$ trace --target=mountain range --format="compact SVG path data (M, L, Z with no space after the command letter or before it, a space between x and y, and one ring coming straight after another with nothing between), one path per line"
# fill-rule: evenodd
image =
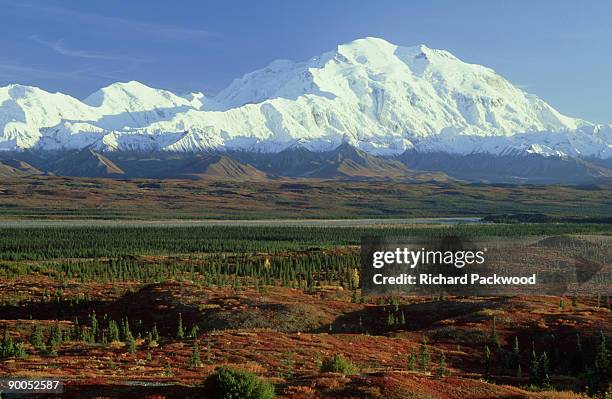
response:
M114 83L81 100L62 93L50 93L35 87L12 85L0 88L0 173L21 175L36 170L65 175L144 177L224 176L261 178L268 176L390 178L441 177L446 174L459 179L480 180L584 181L611 177L612 127L562 115L543 100L516 87L489 68L464 62L447 51L431 49L425 46L401 47L377 38L361 38L303 62L279 60L233 81L228 87L210 98L201 93L178 94L145 86L138 82Z

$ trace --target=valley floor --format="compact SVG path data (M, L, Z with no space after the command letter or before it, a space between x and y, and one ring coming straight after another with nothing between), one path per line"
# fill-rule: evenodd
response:
M0 295L0 347L21 347L0 360L0 374L5 376L56 377L66 380L65 398L203 398L202 382L221 365L247 370L274 384L279 399L326 398L394 399L417 398L583 398L588 384L592 395L604 380L592 377L601 348L601 337L612 337L612 308L608 297L365 297L357 287L355 273L359 260L359 248L354 245L362 233L445 234L453 232L471 235L486 233L520 236L537 232L548 234L594 233L609 235L611 230L591 225L473 225L443 226L402 226L345 228L257 226L155 227L106 227L2 228ZM355 366L355 372L339 373L321 371L323 361L340 354ZM541 363L546 356L546 365L533 369L533 353ZM610 256L608 247L596 256Z

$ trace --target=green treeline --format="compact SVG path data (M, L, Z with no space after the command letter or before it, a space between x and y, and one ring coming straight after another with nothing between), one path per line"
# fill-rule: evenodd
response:
M612 229L609 225L585 224L531 224L519 225L484 224L480 225L460 225L440 227L421 226L407 227L349 227L345 228L307 227L270 227L220 226L170 227L70 227L24 228L0 228L0 260L45 260L63 258L119 257L127 255L229 252L236 253L277 252L359 244L361 236L391 236L434 237L452 234L466 237L545 235L579 233L597 233L610 234Z

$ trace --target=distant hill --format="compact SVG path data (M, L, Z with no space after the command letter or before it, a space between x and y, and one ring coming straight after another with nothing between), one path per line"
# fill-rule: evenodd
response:
M471 154L462 156L439 152L426 154L413 151L408 151L396 158L408 167L419 170L439 171L461 180L488 182L527 183L549 184L547 183L581 184L612 180L612 171L601 164L597 164L584 160L574 158L551 156L545 157L537 154L496 156L488 154Z
M450 154L441 152L423 153L411 150L397 156L376 156L356 148L347 142L330 151L316 152L298 145L276 153L245 151L184 153L152 152L146 154L131 152L99 152L90 148L76 151L38 152L29 151L6 153L0 153L4 158L0 158L1 175L14 177L44 173L65 176L125 178L252 180L287 178L334 179L343 180L389 180L421 182L458 180L481 183L497 183L570 184L574 185L607 184L612 183L612 171L605 162L566 157L523 154L494 155L481 153L464 155Z
M105 156L90 149L85 149L79 151L71 152L66 154L50 164L50 169L53 173L64 176L100 177L121 177L126 173L118 166Z
M329 152L322 153L322 161L319 167L304 174L304 177L355 179L368 179L379 180L383 179L410 180L420 181L425 180L431 180L448 181L449 177L441 173L424 173L419 171L411 170L400 161L390 158L377 157L357 149L346 143L344 143L334 150Z
M225 155L213 155L204 160L200 160L188 166L182 171L186 177L191 175L206 179L227 180L263 180L267 178L265 173L250 165L244 164Z
M26 162L21 160L15 159L0 159L0 177L8 178L15 177L29 176L42 174L42 172L33 166Z

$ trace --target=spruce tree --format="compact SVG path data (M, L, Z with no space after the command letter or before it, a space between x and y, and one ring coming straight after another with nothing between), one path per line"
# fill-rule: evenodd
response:
M490 336L491 344L497 349L501 348L500 347L500 342L499 337L497 332L496 321L496 316L493 316Z
M151 333L152 333L152 337L155 342L159 342L160 338L160 336L157 327L156 323L154 323Z
M180 340L184 339L184 331L183 326L182 317L181 313L179 313L178 318L178 323L177 327L176 338Z
M529 380L530 384L535 386L539 386L542 381L540 372L541 370L538 357L534 349L532 349L530 368Z
M86 327L81 327L79 339L81 341L87 343L91 342L91 331ZM57 344L53 346L57 348Z
M120 333L119 328L117 324L114 320L109 320L108 325L108 340L111 342L120 341Z
M129 320L126 316L121 323L121 328L120 333L121 331L121 337L124 342L128 340L128 335L132 335L131 333Z
M283 363L285 370L283 377L287 379L292 378L294 374L294 366L293 353L290 349L286 354L286 358L283 361Z
M415 354L411 352L412 353L409 353L407 361L407 369L410 371L416 371L417 367L416 365L417 359L416 355Z
M491 371L491 353L490 349L488 345L485 345L485 353L484 355L485 359L485 363L484 378L487 379L490 377Z
M438 365L436 369L436 376L440 378L444 377L446 375L447 371L446 359L444 353L442 353L440 357L440 360Z
M195 340L192 349L191 357L190 359L190 363L191 367L201 367L202 363L201 364L200 350L199 345L197 340Z
M46 352L47 356L57 356L57 351L62 344L62 332L60 328L58 323L55 323L51 329L51 333L49 334L49 338L47 342L47 348Z
M94 343L97 341L99 329L98 322L98 321L96 317L95 309L90 316L91 337Z
M10 357L14 355L14 350L15 350L13 341L7 328L5 327L3 335L2 340L0 343L0 358L5 358Z
M582 343L580 334L578 332L576 335L576 348L574 352L574 357L572 363L572 368L574 372L579 373L584 371L585 367L585 361Z
M520 353L520 349L518 337L515 336L513 351L512 355L513 359L513 366L517 368L520 364L520 357L521 359Z
M549 372L552 374L559 366L562 358L560 352L559 345L555 334L551 334L551 343L550 348L548 352L549 356Z
M603 332L604 331L600 331L598 344L597 349L595 356L594 367L594 371L596 378L600 380L600 384L605 379L609 380L612 373L612 366L609 352L607 348L606 338Z
M14 345L14 357L21 359L24 359L28 357L28 354L26 350L24 345L22 343L18 343Z
M191 328L188 334L188 337L191 339L197 339L199 330L199 328L197 324L194 324Z
M48 342L47 342L45 354L48 356L50 356L54 357L58 355L57 350L59 346L62 343L57 341L57 335L56 333L54 338L53 328L51 332L49 335Z
M35 325L32 330L29 341L32 346L38 351L44 351L45 347L43 333L42 335L42 330L39 325Z
M150 348L154 346L153 342L154 342L152 337L152 333L150 332L148 332L145 338L145 344L147 348Z
M419 356L420 358L420 366L422 371L427 371L429 367L430 361L430 354L429 349L427 343L428 343L426 338L424 338L420 346Z
M59 347L63 342L63 334L60 326L58 322L56 322L53 326L51 330L51 337L50 339L54 346Z
M134 338L130 330L128 328L126 331L126 335L125 339L127 351L132 354L136 352L136 343Z
M539 365L540 369L539 372L539 376L540 384L544 387L550 387L550 379L549 375L550 369L550 365L547 353L545 351L540 355Z

